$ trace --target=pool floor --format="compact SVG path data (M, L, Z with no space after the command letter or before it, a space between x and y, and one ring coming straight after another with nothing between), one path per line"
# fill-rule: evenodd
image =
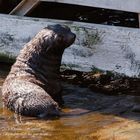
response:
M132 111L133 106L138 103L138 97L128 95L110 96L99 93L96 93L87 88L82 88L77 85L73 85L65 83L62 83L63 87L63 98L65 102L64 106L62 110L64 115L59 118L52 119L46 120L48 119L36 119L38 118L20 116L10 111L3 107L1 97L1 92L0 95L0 140L9 140L13 139L20 140L26 140L30 139L37 140L140 140L140 113ZM5 71L0 70L0 86L1 86L8 72L4 70Z

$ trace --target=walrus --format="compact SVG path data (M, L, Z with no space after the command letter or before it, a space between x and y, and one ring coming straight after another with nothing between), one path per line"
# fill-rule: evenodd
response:
M11 68L11 70L4 83L2 87L2 95L4 106L5 106L16 113L27 116L39 117L41 116L43 117L59 115L60 113L60 104L63 102L61 93L62 89L60 83L60 76L59 74L62 56L65 49L68 47L75 41L76 35L72 33L69 27L62 25L49 25L40 31L32 40L25 44L19 55L16 59L16 61Z

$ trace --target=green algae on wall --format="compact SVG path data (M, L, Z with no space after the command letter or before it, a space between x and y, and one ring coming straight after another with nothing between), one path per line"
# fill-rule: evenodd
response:
M74 26L70 27L73 28L73 29L76 33L78 40L78 42L79 40L81 45L82 44L83 46L92 47L90 46L96 45L100 43L101 43L103 35L104 34L96 29L92 30L91 30L87 28L83 27ZM84 38L85 39L80 40L80 38L82 34Z
M14 63L16 59L16 57L5 53L0 53L0 62L10 63Z

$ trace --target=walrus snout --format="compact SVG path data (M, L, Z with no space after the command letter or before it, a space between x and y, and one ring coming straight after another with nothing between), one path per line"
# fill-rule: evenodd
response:
M65 46L68 47L72 44L74 43L76 36L75 34L70 31L65 41L67 45Z

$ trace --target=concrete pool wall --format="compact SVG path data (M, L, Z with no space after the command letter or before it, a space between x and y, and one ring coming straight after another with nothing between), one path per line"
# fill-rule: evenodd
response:
M118 27L103 25L92 24L58 20L44 19L34 18L20 17L8 15L2 15L1 13L0 18L0 57L0 61L5 62L13 62L21 49L23 48L23 45L33 38L38 31L50 24L63 24L68 25L77 36L75 43L65 51L62 62L62 65L66 66L67 68L82 71L91 71L95 68L107 71L117 72L117 73L132 77L140 77L140 30L131 28Z

